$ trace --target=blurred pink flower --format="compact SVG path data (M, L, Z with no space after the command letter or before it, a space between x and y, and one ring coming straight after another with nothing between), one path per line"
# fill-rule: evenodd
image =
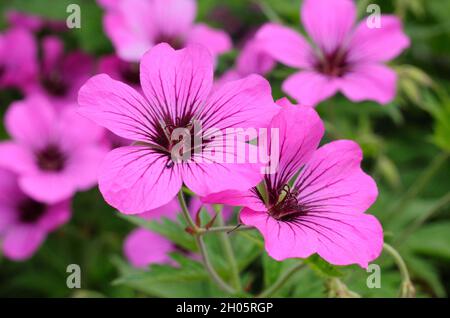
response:
M303 70L288 77L283 83L283 90L302 104L313 106L330 97L339 91L352 101L373 100L381 104L385 104L391 101L395 97L397 76L395 72L382 64L400 54L410 43L409 38L403 33L401 21L397 17L389 15L381 15L381 28L369 28L365 20L354 27L356 16L356 8L352 0L304 0L301 10L301 16L304 26L314 45L312 46L297 32L287 27L273 23L266 24L257 35L257 39L262 40L266 52L270 54L278 61L290 67L298 68Z
M48 36L42 39L41 46L42 55L39 62L39 74L33 82L29 85L28 92L29 95L43 94L50 98L64 102L76 100L77 94L79 89L86 80L92 75L94 68L94 61L92 57L80 51L76 51L68 53L64 52L64 44L61 39L55 36Z
M158 234L144 228L137 228L128 235L124 242L124 254L129 262L135 267L140 268L145 268L152 264L165 264L176 265L169 255L172 252L181 251L176 245L162 235ZM177 214L181 213L181 209L177 200L172 200L167 204L158 208L138 215L148 220L157 220L163 217L168 218L172 220L176 219ZM193 218L203 204L198 197L192 197L189 203L189 210ZM233 210L231 206L224 206L222 211L225 221L231 217ZM204 207L212 217L215 213L213 207L207 203ZM195 255L189 254L195 258Z
M224 73L221 78L220 77L216 83L220 86L220 85L229 81L243 78L251 74L257 74L264 75L268 73L273 69L275 65L275 61L270 55L265 52L258 41L254 39L251 39L244 45L236 61L236 66Z
M15 27L21 27L36 33L45 31L46 32L60 32L68 30L65 21L61 20L50 20L37 15L35 15L25 12L14 10L10 10L6 12L6 19L9 25Z
M106 201L123 213L140 213L164 205L175 197L183 183L199 196L228 189L247 189L261 181L260 164L240 163L218 163L205 156L206 151L193 154L192 160L179 162L172 160L171 153L174 143L166 137L171 135L174 129L189 127L195 121L201 122L203 131L214 128L224 131L228 128L254 128L265 127L279 110L273 101L269 82L256 74L241 80L228 83L218 90L211 94L213 78L213 60L207 49L199 45L192 45L180 50L175 50L166 44L159 44L147 52L141 61L140 68L141 83L145 98L129 86L113 79L104 74L94 76L80 89L79 96L80 112L89 118L120 136L138 142L131 146L118 148L110 152L103 163L99 176L99 187ZM214 143L208 144L203 135L203 146L205 150L214 146L216 157L235 154L224 148L217 147L221 140L214 139Z
M110 76L114 79L125 83L131 86L137 90L140 90L139 64L134 62L128 62L123 60L115 55L108 55L100 58L98 68L98 73L104 73Z
M5 128L13 140L0 142L0 167L10 169L19 175L19 185L24 192L35 200L51 204L70 198L78 190L84 190L96 185L97 169L106 152L106 148L99 145L99 141L102 137L104 131L76 113L76 106L72 104L65 107L60 112L56 112L55 108L48 100L41 96L34 96L22 101L13 103L9 108L5 116Z
M37 45L33 36L29 31L24 28L15 27L9 29L3 33L0 33L0 88L17 88L24 92L30 81L32 81L37 74L36 55L37 57Z
M217 202L227 204L244 206L239 217L244 224L256 227L265 238L265 246L269 255L279 261L289 258L306 258L316 252L328 262L337 265L346 265L356 263L363 267L367 267L368 263L378 257L381 252L383 243L383 233L381 225L375 217L364 213L376 200L378 193L376 184L371 177L364 173L360 167L363 153L357 144L348 140L341 140L329 143L317 149L324 132L323 124L313 108L305 106L293 106L286 100L282 100L283 109L272 121L271 128L278 128L280 136L280 159L277 173L265 177L263 187L253 188L245 192L227 191L211 195L203 199L206 202Z
M54 230L68 221L71 215L70 205L70 201L66 200L49 205L35 200L23 193L17 183L19 179L11 172L0 168L0 233L1 249L3 253L7 258L18 261L30 258L43 242L49 232Z
M103 6L106 12L104 18L104 27L106 33L112 41L118 55L124 60L138 62L144 53L154 45L165 42L178 49L194 43L205 45L214 57L229 50L232 46L230 38L225 32L211 28L205 24L194 24L196 9L196 0L151 0L147 1L137 0L98 0L99 4Z

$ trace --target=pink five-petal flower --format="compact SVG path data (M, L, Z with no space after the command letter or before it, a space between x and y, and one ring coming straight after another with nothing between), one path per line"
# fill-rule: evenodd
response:
M322 122L312 107L288 105L283 107L282 111L272 120L271 128L279 128L280 138L280 157L277 173L265 177L265 191L261 192L261 186L245 192L226 192L214 194L204 198L204 202L217 202L245 206L239 217L243 223L257 228L265 238L265 246L269 255L278 261L288 258L306 258L315 252L332 264L339 265L358 264L364 268L381 253L383 242L382 226L374 216L363 213L375 202L377 195L377 187L372 178L363 172L360 166L362 155L360 147L354 142L347 140L341 140L329 143L317 149L324 130Z
M129 262L135 267L140 268L145 268L152 264L170 264L175 265L174 261L170 258L169 253L177 251L177 246L166 238L145 228L137 228L128 235L124 242L124 254ZM167 204L156 209L140 214L138 216L148 220L156 220L165 217L175 221L177 214L181 213L181 209L177 200L174 199ZM202 205L201 200L194 196L189 203L189 211L193 218ZM233 210L231 206L224 206L222 213L223 213L225 220L231 217ZM207 204L202 206L212 215L215 213L212 205Z
M0 33L0 88L11 87L20 89L21 91L25 91L28 86L29 82L33 80L37 74L37 66L36 62L37 48L36 42L31 32L25 28L17 27L13 27L2 33Z
M142 87L145 97L130 87L103 74L94 76L80 89L79 96L80 111L86 116L120 136L137 142L130 146L118 148L109 153L102 165L99 177L99 187L106 201L124 213L141 213L161 206L173 199L183 183L198 195L203 196L209 193L232 189L245 190L261 181L260 164L251 163L225 144L226 135L213 139L207 133L202 136L201 147L195 147L189 160L173 160L171 154L175 146L171 136L175 129L180 128L190 131L193 140L199 136L192 127L201 122L201 134L213 128L223 130L237 128L254 128L265 127L279 109L273 101L269 83L260 76L254 75L238 81L228 83L210 95L213 79L213 60L207 49L199 45L193 45L177 51L164 43L156 46L146 53L140 64L140 72ZM215 160L207 153L213 148L216 155ZM232 160L224 158L232 155Z
M119 0L115 2L102 0L98 2L105 8L104 25L106 33L112 41L118 55L126 61L138 62L144 53L154 45L164 42L168 43L175 48L181 48L193 43L202 44L208 48L213 57L225 52L231 48L231 40L225 32L211 28L204 24L194 24L196 13L196 0L151 0L147 1L137 0Z
M286 65L301 70L286 79L282 86L283 90L302 104L313 106L335 94L339 91L352 101L373 100L381 104L389 103L395 97L397 76L394 71L382 64L394 58L410 45L409 38L403 33L401 21L397 17L388 15L381 15L379 28L369 27L365 19L355 26L356 14L356 9L352 0L304 0L301 10L301 18L306 31L312 40L312 46L297 32L289 28L273 23L268 23L258 32L257 37L263 44L264 50L278 61Z
M7 258L18 261L27 259L33 255L46 238L47 234L67 222L71 216L70 201L66 200L49 205L35 200L27 195L19 188L17 176L8 170L0 169L0 233L1 249L3 253Z
M42 96L33 96L22 101L13 103L9 108L5 116L5 127L13 140L0 142L0 166L11 170L17 173L20 187L23 191L36 200L51 204L70 198L78 190L85 190L96 184L97 169L106 152L106 148L98 144L103 136L103 130L76 113L77 107L72 104L65 106L62 111L57 112L52 104Z
M75 51L67 53L65 51L64 44L62 40L55 36L47 36L41 40L41 47L42 55L39 61L39 74L27 88L27 94L32 95L43 94L57 102L67 103L75 101L79 89L86 80L92 75L94 68L94 61L92 57L80 51Z

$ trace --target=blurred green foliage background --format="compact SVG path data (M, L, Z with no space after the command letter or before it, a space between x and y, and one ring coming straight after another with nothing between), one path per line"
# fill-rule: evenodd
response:
M395 13L403 19L405 30L411 39L412 47L390 64L399 74L398 93L395 101L384 107L371 102L352 103L340 95L320 104L317 109L326 123L327 133L324 142L340 138L355 139L365 151L364 169L377 180L380 192L378 202L368 211L380 219L385 230L385 240L398 249L406 261L419 297L446 297L450 291L450 140L450 37L450 0L400 0L366 1L357 1L362 18L368 3L378 3L383 13ZM122 241L133 225L122 218L104 202L97 189L75 195L73 220L51 235L35 256L27 262L15 263L0 257L0 296L76 297L93 296L125 297L140 296L221 296L220 292L210 285L204 271L197 263L175 254L182 268L174 270L166 266L154 266L150 272L137 271L126 264L122 255ZM221 57L218 66L218 74L231 67L246 34L271 18L300 29L299 16L300 0L226 0L199 0L197 19L227 30L232 36L237 49ZM3 0L0 4L0 28L7 28L3 13L11 9L37 14L50 19L66 19L66 6L71 3L79 3L82 15L82 27L62 34L68 47L78 47L96 56L112 52L112 47L102 30L102 11L93 0ZM326 283L332 277L337 277L352 290L365 297L396 297L401 278L392 259L384 253L376 262L382 268L382 285L380 289L369 289L366 285L367 272L357 267L340 268L335 272L328 269L306 269L298 272L276 296L319 297L327 296ZM270 285L282 271L289 267L290 262L278 263L268 258L261 247L262 239L257 235L245 233L232 235L249 290L258 290L264 285ZM72 291L66 287L66 266L73 263L80 264L82 271L82 289ZM292 70L280 65L268 76L275 98L283 97L279 84ZM226 276L226 266L221 258L219 248L211 238L208 242L216 267ZM161 227L168 236L175 235L182 244L189 244L189 237L178 234L183 228L169 223ZM10 102L17 96L11 91L1 91L0 96L0 112L2 117ZM4 127L0 123L0 138L7 139Z

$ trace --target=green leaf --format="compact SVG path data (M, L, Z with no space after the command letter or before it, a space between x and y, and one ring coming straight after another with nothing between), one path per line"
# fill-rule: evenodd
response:
M447 222L433 223L428 225L420 229L405 242L405 246L407 246L411 252L430 256L450 261L450 221L445 221Z
M163 218L159 221L152 221L146 220L142 218L118 213L119 217L128 221L138 226L143 227L152 231L158 233L162 235L177 245L190 251L197 252L197 247L195 241L192 235L191 235L185 231L186 226L183 219L180 214L178 218L179 222L175 222L166 218Z
M326 278L329 277L340 277L344 274L335 266L330 264L324 260L316 254L315 254L304 260L306 264L308 264L315 272L321 276Z
M433 291L437 297L446 297L446 293L445 288L440 280L440 278L437 270L431 263L424 260L418 257L412 255L404 254L404 258L407 265L411 273L414 280L419 280L425 282Z

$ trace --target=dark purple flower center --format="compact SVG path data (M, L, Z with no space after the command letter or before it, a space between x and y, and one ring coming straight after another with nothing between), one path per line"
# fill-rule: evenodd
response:
M123 78L127 83L137 85L140 83L139 63L134 63L122 62L124 63L120 63L120 73Z
M337 48L334 52L330 53L324 53L322 57L318 58L317 63L316 61L315 67L316 71L331 77L340 77L344 75L348 71L349 67L349 63L347 61L347 53L341 49Z
M55 145L49 145L41 150L36 154L37 163L40 168L45 171L61 171L64 167L66 161L66 157L59 147Z
M183 48L185 43L184 44L184 40L179 37L171 35L161 34L155 38L155 42L156 44L163 43L167 43L173 48L177 50Z
M298 195L297 191L291 189L286 183L280 191L270 192L269 191L268 204L269 207L268 212L274 219L285 222L295 221L299 217L307 213L306 207L301 204L297 199Z
M4 75L6 71L6 67L4 65L0 65L0 78Z
M43 204L32 199L28 198L27 198L19 204L18 208L19 214L19 222L27 224L34 223L40 219L41 217L45 212L45 210L46 206Z
M57 72L53 72L50 74L44 75L42 78L42 84L45 89L50 95L60 97L66 95L68 91L68 87L67 83L63 79L62 75Z

